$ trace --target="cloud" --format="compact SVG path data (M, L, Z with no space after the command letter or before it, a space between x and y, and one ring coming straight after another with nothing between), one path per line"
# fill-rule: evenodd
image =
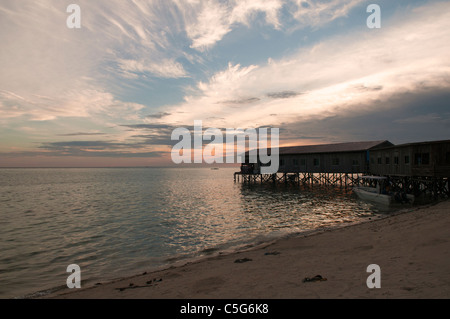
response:
M412 124L437 123L445 122L450 123L450 118L444 119L442 115L435 113L430 113L428 114L423 114L415 116L405 118L396 120L393 122L397 123L406 124L404 123Z
M179 78L186 77L187 73L181 63L168 59L163 59L159 61L132 60L118 59L118 64L125 77L132 78L138 78L141 73L149 73L154 76L162 78Z
M192 42L191 47L202 52L212 47L222 40L225 36L240 25L244 25L250 27L252 22L258 14L264 14L265 18L265 23L277 30L281 29L283 23L280 20L281 11L285 6L289 8L288 12L292 12L292 17L298 22L294 28L303 28L307 26L315 28L325 25L339 18L344 17L355 7L363 2L363 0L321 0L317 1L303 0L290 0L286 1L278 0L236 0L224 2L213 0L200 1L178 2L178 6L184 14L184 20L186 32Z
M448 101L450 97L450 91L445 88L435 88L422 92L416 91L404 92L393 95L390 99L384 102L382 111L378 107L378 103L374 103L371 108L365 109L364 105L351 110L326 116L306 119L300 116L295 117L290 122L283 125L283 131L280 135L284 144L297 145L299 136L310 137L307 144L317 144L319 140L313 140L312 137L321 137L320 143L373 140L388 140L396 144L421 141L450 139L450 112L448 112ZM363 108L365 111L356 111Z
M127 81L153 78L174 79L190 77L180 59L194 63L202 60L186 50L185 35L191 42L191 47L201 52L215 45L237 26L242 25L250 26L261 13L266 24L276 29L281 27L280 12L286 4L305 9L297 1L265 0L245 0L224 2L213 0L183 1L137 1L125 2L120 0L98 1L81 0L77 2L81 8L82 28L78 30L68 29L65 24L68 15L65 10L71 2L67 0L56 3L50 0L35 1L23 0L20 4L15 2L1 3L0 8L2 15L0 22L0 41L7 49L0 51L0 115L1 119L24 117L33 120L49 121L64 117L78 117L91 118L103 112L109 116L132 119L144 105L122 101L117 97L127 85L141 85L137 83L123 82L121 78ZM253 66L241 68L237 65L224 72L215 74L216 78L206 85L210 91L212 85L226 82L221 76L243 76L239 73L252 71ZM242 90L240 97L224 98L229 104L251 103L257 100L246 100L247 93ZM321 12L338 7L335 1L320 6Z
M329 38L309 47L304 47L290 55L277 59L272 59L266 64L245 66L229 64L227 68L214 74L208 81L198 82L195 93L185 97L185 102L166 108L172 115L164 119L165 123L191 123L198 119L204 119L207 125L214 127L255 127L265 125L285 125L300 117L306 119L329 118L336 115L351 112L371 112L374 108L379 112L388 111L389 100L402 93L415 92L422 94L434 89L450 89L450 67L448 57L450 53L450 42L442 40L448 37L446 32L450 27L450 8L448 3L439 2L425 5L415 10L399 13L383 24L389 26L376 31L365 29ZM232 103L225 105L224 101L246 102L246 96L261 99L237 109ZM293 94L297 92L304 92L305 94ZM276 117L270 115L277 113Z
M356 84L354 87L355 90L362 91L379 91L383 89L383 86L381 85L367 86L364 84Z
M178 142L171 139L171 135L169 134L142 134L140 135L134 135L131 137L136 138L143 139L143 143L148 145L169 146L173 146Z
M267 97L274 99L285 99L295 97L301 94L301 93L296 92L292 91L283 91L281 92L269 93L268 92Z
M278 18L279 12L283 5L283 1L279 0L237 0L224 2L213 0L202 1L178 2L179 9L184 12L184 18L185 28L187 35L192 42L191 47L192 48L202 52L212 47L220 41L238 25L245 25L250 26L252 19L259 13L264 13L266 24L270 25L277 29L281 26Z
M112 157L129 158L152 157L158 157L167 155L168 151L144 151L149 146L144 143L119 143L111 141L66 141L62 142L43 143L38 149L46 150L41 152L37 151L30 152L26 151L22 152L14 152L6 154L10 157L19 156L30 156L34 155L55 156L91 157Z
M165 112L160 112L158 113L145 116L148 118L160 119L167 116L171 115L171 113Z
M147 152L129 152L109 151L105 151L97 152L82 150L73 148L71 149L67 149L63 151L58 150L41 152L37 151L28 151L16 152L2 153L1 155L6 158L25 157L35 157L39 156L50 157L83 157L118 158L153 158L167 156L170 152L157 151Z
M200 13L196 16L194 21L186 26L186 31L189 38L192 39L192 43L191 47L201 51L213 45L222 39L224 35L231 31L231 22L227 14L227 6L217 1L209 1L207 2L203 2L200 9Z
M92 150L95 149L95 150L107 148L121 148L128 145L127 144L110 142L111 141L66 141L64 142L58 142L44 143L40 148L53 150L57 149L59 150L63 150L67 148L87 148Z
M129 129L133 134L129 136L129 139L138 140L141 145L150 145L171 146L175 145L177 141L172 141L171 138L172 132L179 126L165 124L161 123L162 124L139 124L121 125L121 126ZM194 128L192 125L188 126L183 126L193 132ZM141 134L136 134L135 132L139 132Z
M136 112L145 107L139 104L119 101L110 93L94 89L78 89L68 88L66 91L50 98L46 97L38 97L34 94L27 93L23 96L6 90L0 90L0 117L3 118L25 117L31 120L40 121L45 121L68 117L85 118L93 116L105 116L121 118L133 118Z
M218 103L227 104L233 104L237 105L246 104L252 103L260 101L260 99L256 97L251 97L247 98L242 98L234 100L226 100Z
M95 136L108 135L105 133L98 133L82 132L78 132L76 133L59 134L57 135L60 136Z
M344 17L350 12L350 10L365 2L362 0L294 0L297 6L297 10L292 14L299 22L297 28L309 26L309 27L316 28L331 22L339 18Z
M363 24L344 34L332 36L324 30L313 45L290 44L288 51L284 45L276 53L281 54L264 64L261 59L230 62L226 68L222 66L231 59L232 46L218 50L211 50L227 37L248 28L251 35L262 32L286 35L286 41L298 29L311 28L315 31L347 15L357 8L363 9L363 0L253 0L219 0L78 1L82 11L82 29L70 30L64 25L68 14L64 11L71 0L17 1L5 1L0 4L0 69L0 121L8 146L17 142L9 134L17 134L17 141L24 139L29 144L47 139L52 142L40 144L38 153L102 155L134 153L153 154L161 149L152 146L168 146L170 134L177 126L192 129L193 120L204 120L204 126L221 128L282 127L286 139L301 138L306 142L340 136L336 130L347 128L352 131L350 118L368 119L365 115L386 120L381 114L396 114L390 124L410 128L417 123L448 128L448 117L433 109L417 113L399 114L395 108L405 110L396 99L414 93L417 98L450 87L450 41L445 41L450 25L450 8L447 2L428 2L420 7L404 6L388 19L383 18L383 29L369 30ZM107 134L98 132L109 132L105 141L54 141L56 137L83 136L98 139ZM299 123L311 130L298 130ZM334 129L329 123L337 123Z
M240 0L235 2L235 5L231 13L231 19L232 23L241 23L249 26L253 18L259 13L263 13L265 16L265 21L267 24L272 26L276 29L280 28L281 24L279 20L279 12L283 6L283 1L275 0Z
M178 126L166 124L130 124L126 125L120 125L131 129L135 129L142 130L140 129L149 130L172 130L176 128Z
M143 109L142 105L120 101L109 89L105 74L105 61L116 60L115 41L119 39L117 32L113 32L111 25L107 24L96 28L95 21L104 10L95 10L100 3L79 1L82 11L82 28L78 30L69 30L65 24L67 14L65 10L70 1L55 2L50 0L34 1L25 0L20 3L1 3L0 8L2 15L0 22L0 42L4 44L5 49L0 51L0 115L1 119L21 118L25 120L46 121L69 117L88 118L100 122L100 116L126 118L133 118L138 110ZM164 72L164 68L157 71Z

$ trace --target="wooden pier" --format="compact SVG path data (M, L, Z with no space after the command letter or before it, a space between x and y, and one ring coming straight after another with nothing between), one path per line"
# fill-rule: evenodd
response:
M266 174L253 174L237 172L234 175L234 182L255 183L268 183L266 182L305 185L327 185L342 186L346 187L355 186L360 184L360 180L359 178L363 174L334 173L288 173Z

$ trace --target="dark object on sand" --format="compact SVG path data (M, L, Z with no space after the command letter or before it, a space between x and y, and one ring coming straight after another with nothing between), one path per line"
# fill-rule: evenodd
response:
M267 252L263 255L278 255L281 253L277 251L273 251L275 252Z
M251 261L253 260L248 258L244 258L242 259L238 259L233 262L236 263L244 263L250 261Z
M327 279L328 278L324 278L320 275L316 275L316 276L311 278L307 277L303 279L303 282L311 282L326 281Z
M133 283L130 283L128 287L114 288L117 290L121 291L121 292L127 289L132 289L141 288L152 287L158 285L155 283L162 282L163 278L157 279L156 278L152 280L146 282L147 285L145 286L134 285Z

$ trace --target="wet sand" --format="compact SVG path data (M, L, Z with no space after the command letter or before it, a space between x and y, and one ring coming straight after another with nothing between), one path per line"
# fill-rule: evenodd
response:
M450 298L450 201L444 201L437 204L419 208L415 208L384 218L336 229L317 232L312 234L283 239L244 251L211 257L182 265L80 289L66 289L43 298L85 299L120 298L183 299L212 298L216 299L265 298L269 299L344 298ZM368 289L366 281L371 274L366 271L370 264L380 265L380 278L381 288ZM319 274L323 280L305 281L305 278L313 278Z

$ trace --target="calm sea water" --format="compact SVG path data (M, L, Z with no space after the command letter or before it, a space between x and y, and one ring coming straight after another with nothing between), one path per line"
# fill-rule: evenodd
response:
M81 268L82 285L88 286L98 282L135 274L185 258L191 258L259 243L290 234L361 221L379 214L376 208L357 200L350 190L320 187L308 188L280 185L244 185L233 181L234 168L215 170L207 168L177 168L167 169L145 168L113 168L109 169L0 169L0 298L21 297L38 291L66 287L67 265L78 264Z

